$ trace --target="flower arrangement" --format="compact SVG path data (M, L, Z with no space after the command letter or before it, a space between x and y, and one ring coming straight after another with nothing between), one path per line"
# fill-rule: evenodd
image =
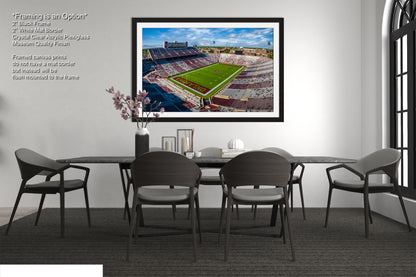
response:
M151 101L146 90L141 91L139 90L136 97L126 96L119 91L115 91L114 87L109 88L111 89L106 89L107 92L113 95L112 97L116 110L121 110L121 117L125 120L131 118L135 119L138 128L146 128L154 119L159 117L164 111L163 107L160 108L161 102L157 103L157 101ZM159 109L159 112L154 112L152 111ZM153 117L149 116L153 113Z

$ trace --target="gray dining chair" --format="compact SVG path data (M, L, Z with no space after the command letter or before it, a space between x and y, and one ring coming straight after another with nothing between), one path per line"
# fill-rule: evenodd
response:
M401 205L402 209L409 231L411 231L411 229L398 182L397 175L398 174L397 170L401 156L400 151L390 148L380 150L376 151L362 158L355 163L349 164L341 164L327 168L327 174L329 182L329 188L328 199L325 222L325 228L327 227L332 193L333 189L337 189L351 192L362 193L364 200L365 235L367 239L369 235L369 220L372 224L371 211L369 201L369 194L373 193L392 192L397 194ZM343 168L357 176L355 179L333 179L332 170ZM385 174L391 179L387 182L369 180L371 176L375 174Z
M22 180L18 194L6 231L6 235L8 234L21 198L24 193L41 194L41 198L35 222L35 226L38 224L46 194L60 194L61 237L64 237L65 213L65 193L68 192L79 189L83 189L84 193L88 221L88 225L91 226L91 225L87 187L87 183L90 169L86 167L71 165L67 163L59 163L33 151L25 148L22 148L15 151L15 155L17 160L21 175ZM84 171L84 179L66 179L64 176L64 172L70 168L80 169ZM36 176L45 176L45 182L27 183ZM55 176L59 176L59 180L50 180Z
M206 173L212 168L201 168L202 172L202 174L200 184L203 185L209 185L207 186L214 185L221 186L222 184L218 171L214 174L210 173L212 174ZM221 148L215 147L208 147L200 150L202 159L203 158L221 158L222 154L222 152ZM237 219L239 219L239 210L238 205L235 205L233 207L235 206L236 210ZM222 198L222 202L226 203L225 202L226 195L223 194Z
M210 185L221 185L221 181L219 176L218 173L213 175L211 174L204 174L207 169L208 168L200 168L202 169L201 184ZM221 148L215 147L208 147L200 150L202 159L203 158L208 158L206 157L213 158L221 158Z
M197 254L195 216L196 209L196 217L198 224L199 238L201 242L201 232L199 210L198 187L201 176L201 170L195 163L183 156L177 153L166 151L157 151L143 154L134 161L131 167L131 171L133 180L133 204L131 210L132 218L129 235L127 253L127 260L129 260L131 246L133 234L138 232L136 223L140 221L140 211L143 204L158 205L171 205L188 204L191 211L191 223L193 247L194 260L197 261Z
M285 212L285 217L283 213L283 205L287 211L288 203L288 196L287 185L290 174L290 164L287 159L277 154L266 151L250 151L242 154L234 158L224 165L220 171L220 175L224 192L227 196L226 229L225 249L224 258L227 262L229 254L229 243L231 220L231 208L232 204L256 205L279 205L280 211L284 243L285 241L285 233L284 222L286 218L291 250L293 260L295 260L295 254L293 244L289 213ZM220 218L219 239L220 241L223 225L223 219L225 206L223 201ZM253 185L262 185L257 189L252 188Z
M303 192L302 181L305 168L304 164L300 163L292 163L291 166L291 174L290 179L288 183L289 187L288 192L290 196L290 203L292 213L293 211L293 185L298 184L299 188L300 195L302 208L303 218L305 221L306 217ZM283 149L275 147L270 147L262 149L265 151L269 151L280 155L284 157L289 160L293 158L293 155ZM296 172L297 168L301 168L300 169L299 175L295 175L295 170Z
M164 150L160 147L150 147L149 150L149 152L162 151L167 151L169 150ZM176 219L176 212L177 208L176 205L172 205L172 216L175 221ZM170 188L174 189L174 186L170 186Z
M132 182L130 170L130 165L128 164L129 165L125 165L124 164L125 168L120 168L120 174L123 176L125 173L126 177L126 182L122 176L122 182L124 182L127 184L126 187L126 193L128 197L130 194L131 189L133 185ZM164 150L160 147L150 147L148 152L163 151L167 151L165 150ZM172 216L175 221L176 219L176 205L172 205ZM128 206L125 206L124 211L124 218L125 220L128 213ZM141 217L141 221L140 223L142 227L144 224L144 219L145 218ZM170 188L175 188L172 186L170 186ZM122 170L124 170L124 174L123 173Z

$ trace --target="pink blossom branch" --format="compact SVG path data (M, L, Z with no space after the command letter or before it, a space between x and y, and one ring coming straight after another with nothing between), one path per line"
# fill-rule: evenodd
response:
M136 119L136 123L137 127L147 128L148 125L160 116L159 112L154 112L155 109L161 105L161 102L157 103L157 101L151 102L149 97L147 97L148 94L145 90L141 91L139 90L136 97L125 96L119 91L115 91L114 87L109 88L111 89L106 89L107 92L113 95L112 100L113 98L114 105L117 110L121 110L121 117L126 120L130 118ZM148 111L146 111L145 106L151 103ZM164 113L164 107L160 108L160 113ZM150 118L152 111L154 117Z

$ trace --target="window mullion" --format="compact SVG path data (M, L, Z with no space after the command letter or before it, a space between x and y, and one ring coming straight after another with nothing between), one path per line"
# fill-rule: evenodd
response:
M403 3L396 0L392 6L391 19L390 50L390 101L390 127L390 139L391 146L399 150L402 155L402 159L399 169L400 179L399 181L404 195L416 199L415 168L416 145L415 144L415 116L416 112L415 101L416 79L415 59L416 33L416 24L415 15L416 7L414 6L415 0L409 0Z

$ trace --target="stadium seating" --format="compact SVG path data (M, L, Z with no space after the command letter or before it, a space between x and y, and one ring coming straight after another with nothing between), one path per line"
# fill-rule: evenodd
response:
M181 49L161 48L153 48L149 49L149 52L153 60L160 60L165 59L182 57L198 55L202 53L196 48L194 47L189 47L187 48Z
M273 68L274 70L273 60L263 57L228 54L202 54L195 46L182 49L158 48L148 49L153 62L143 62L143 86L149 93L152 100L162 101L164 103L170 103L164 108L168 111L199 111L203 112L208 111L232 111L236 110L249 111L269 111L273 109L273 99L274 93L273 85L274 77ZM172 76L210 65L215 63L220 63L238 65L242 65L246 67L241 73L222 89L211 99L212 105L199 108L200 104L200 99L196 96L184 90L169 82L166 78Z

